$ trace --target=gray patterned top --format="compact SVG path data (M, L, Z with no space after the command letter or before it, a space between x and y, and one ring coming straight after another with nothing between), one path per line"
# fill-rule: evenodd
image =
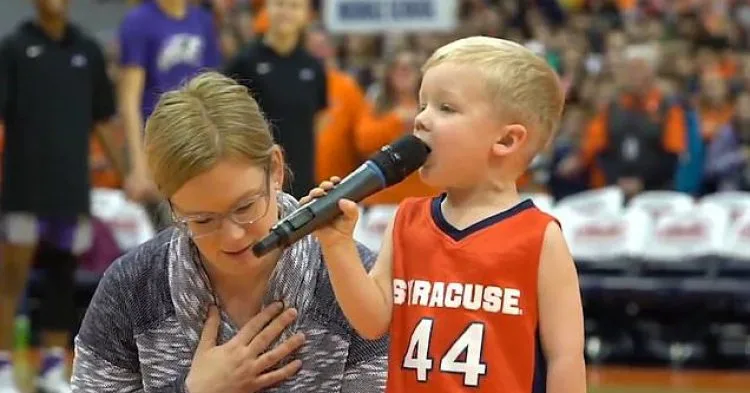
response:
M72 379L73 393L136 392L185 392L184 381L210 305L216 303L211 286L193 242L176 229L168 229L113 263L103 277L88 309L81 328L75 340L75 356ZM274 345L297 332L305 333L306 343L296 356L302 360L302 368L293 378L266 392L297 392L374 393L384 391L386 372L387 338L371 341L360 338L347 322L335 299L318 243L312 236L307 236L284 251L272 275L264 305L278 299L298 309L298 318ZM219 343L227 342L238 330L223 312ZM284 216L296 208L297 202L289 196L281 194L278 201ZM360 246L360 253L368 271L372 266L376 255Z

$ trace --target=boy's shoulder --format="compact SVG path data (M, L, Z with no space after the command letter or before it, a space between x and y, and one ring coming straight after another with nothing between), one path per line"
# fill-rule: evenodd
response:
M403 199L398 205L397 211L404 211L415 208L420 206L429 205L437 198L441 198L441 196L423 196L419 197L408 197Z

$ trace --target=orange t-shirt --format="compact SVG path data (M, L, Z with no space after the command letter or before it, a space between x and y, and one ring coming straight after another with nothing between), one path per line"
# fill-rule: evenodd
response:
M390 143L401 137L410 125L405 124L395 112L388 112L381 114L376 113L372 104L366 103L355 132L355 142L360 155L366 158L378 151L381 147ZM389 204L394 205L409 197L431 196L436 195L438 191L425 184L421 179L419 174L415 172L399 183L381 191L364 200L363 204L367 206L382 204Z
M443 217L440 205L443 197L406 199L400 206L394 223L393 240L393 312L391 325L387 393L447 392L529 393L545 387L544 363L538 338L538 308L537 294L539 262L545 231L554 218L540 211L528 200L461 230L455 228Z
M363 160L356 148L354 132L358 122L364 103L364 94L355 80L347 74L339 70L329 68L327 72L328 105L324 113L324 123L321 130L317 136L316 147L316 174L318 183L333 176L343 177L355 169Z

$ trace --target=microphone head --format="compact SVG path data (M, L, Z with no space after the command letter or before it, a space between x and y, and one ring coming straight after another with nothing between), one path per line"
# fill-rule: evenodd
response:
M426 160L431 150L422 140L411 134L409 134L384 147L370 159L384 174L386 181L386 186L390 186L398 183L422 166Z

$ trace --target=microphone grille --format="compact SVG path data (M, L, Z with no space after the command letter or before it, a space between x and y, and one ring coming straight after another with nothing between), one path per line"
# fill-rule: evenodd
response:
M374 155L371 159L381 170L385 176L387 186L393 185L401 181L424 164L430 152L430 148L421 140L415 136L410 134L405 136L382 148L381 151Z

